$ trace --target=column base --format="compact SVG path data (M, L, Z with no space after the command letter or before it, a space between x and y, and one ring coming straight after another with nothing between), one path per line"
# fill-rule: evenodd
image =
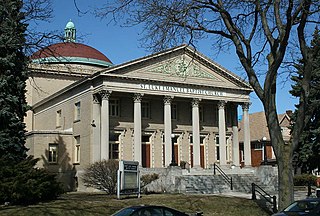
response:
M245 165L241 168L251 168L252 167L251 163L250 165Z
M171 166L178 166L178 165L176 162L172 162L168 165Z
M194 166L190 169L199 170L203 170L203 169L200 165L196 165Z

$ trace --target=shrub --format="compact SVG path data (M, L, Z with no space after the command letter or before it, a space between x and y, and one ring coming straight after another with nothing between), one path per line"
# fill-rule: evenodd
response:
M34 159L31 155L28 158L17 164L13 164L3 159L0 159L0 203L8 202L11 204L18 204L23 205L34 204L41 201L46 201L55 199L63 193L62 187L56 180L55 175L48 173L45 169L39 168L34 167L39 159Z
M119 162L116 160L111 160L105 160L93 163L86 169L84 174L82 178L86 186L95 188L99 190L104 191L108 194L110 195L112 194L116 194L117 178L117 171L119 166Z
M143 187L155 180L159 178L159 175L155 173L151 174L147 174L143 175L140 177L141 183L141 187Z
M294 185L297 186L308 186L310 184L312 186L316 186L317 178L316 176L309 174L301 174L303 175L298 175L294 176Z

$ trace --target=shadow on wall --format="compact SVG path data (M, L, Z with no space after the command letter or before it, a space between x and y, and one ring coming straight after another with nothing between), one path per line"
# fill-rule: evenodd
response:
M54 142L49 144L49 149L45 149L45 154L41 156L44 164L44 168L50 172L56 174L57 180L62 183L63 187L65 191L76 191L78 184L78 180L76 174L76 169L70 156L68 152L68 149L65 142L64 143L63 137L59 135L55 140Z

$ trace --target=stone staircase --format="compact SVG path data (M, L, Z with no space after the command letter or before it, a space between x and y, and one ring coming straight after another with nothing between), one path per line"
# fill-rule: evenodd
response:
M252 183L256 183L255 184L260 186L263 190L270 194L274 194L278 189L277 184L270 184L269 182L265 182L258 177L252 174L233 174L229 176L231 176L233 180L233 186L235 191L237 191L247 193L251 193L252 187Z
M228 177L232 177L233 183L233 190L231 190L230 183L228 183L218 171L215 176L212 169L199 169L183 170L172 167L174 168L168 169L160 174L160 178L150 184L146 189L149 192L174 192L190 194L219 194L235 192L246 194L251 194L252 187L252 183L259 185L264 190L272 196L273 195L277 194L277 183L275 182L276 176L259 172L254 169L225 170Z
M179 191L183 193L196 194L220 194L228 192L231 192L231 185L220 175L190 175L186 176L182 176L180 179L182 185L185 186ZM258 185L269 194L274 195L277 190L273 185L269 185L264 183L257 177L253 175L248 174L248 175L233 174L228 177L232 177L233 183L233 191L238 192L246 193L250 194L252 190L252 182Z
M190 194L220 194L225 192L230 191L230 185L226 182L225 181L222 176L218 175L195 175L191 176L183 176L182 178L184 182L185 186L185 190L180 192Z
M187 170L175 167L159 171L158 173L160 178L152 182L144 188L145 192L154 193L152 192L161 193L172 193L195 194L217 194L227 196L240 197L250 199L252 198L252 183L254 183L270 195L265 195L270 202L275 194L276 196L278 191L277 184L277 177L271 168L266 167L263 171L256 168L246 169L229 169L223 170L229 178L232 177L233 185L233 190L231 190L231 184L218 172L214 175L213 169L193 169ZM256 202L267 211L271 213L274 206L260 195L257 191L256 194ZM144 174L154 172L157 170L144 170Z

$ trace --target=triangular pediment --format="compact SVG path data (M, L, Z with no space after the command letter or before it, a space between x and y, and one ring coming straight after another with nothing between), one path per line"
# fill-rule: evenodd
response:
M180 56L173 59L171 59L166 62L162 62L159 66L155 66L155 67L148 70L149 72L158 73L165 75L169 75L170 77L175 76L173 77L178 77L186 79L187 78L201 78L206 79L217 80L219 79L215 74L210 71L206 70L206 68L201 67L201 65L197 62L191 59L186 58L186 56Z
M201 55L195 52L190 52L193 50L183 49L178 50L174 50L171 52L156 54L124 64L109 70L105 71L105 74L119 75L137 79L138 78L164 82L174 82L186 84L202 85L225 88L237 89L241 88L250 89L249 85L234 74L224 68Z

